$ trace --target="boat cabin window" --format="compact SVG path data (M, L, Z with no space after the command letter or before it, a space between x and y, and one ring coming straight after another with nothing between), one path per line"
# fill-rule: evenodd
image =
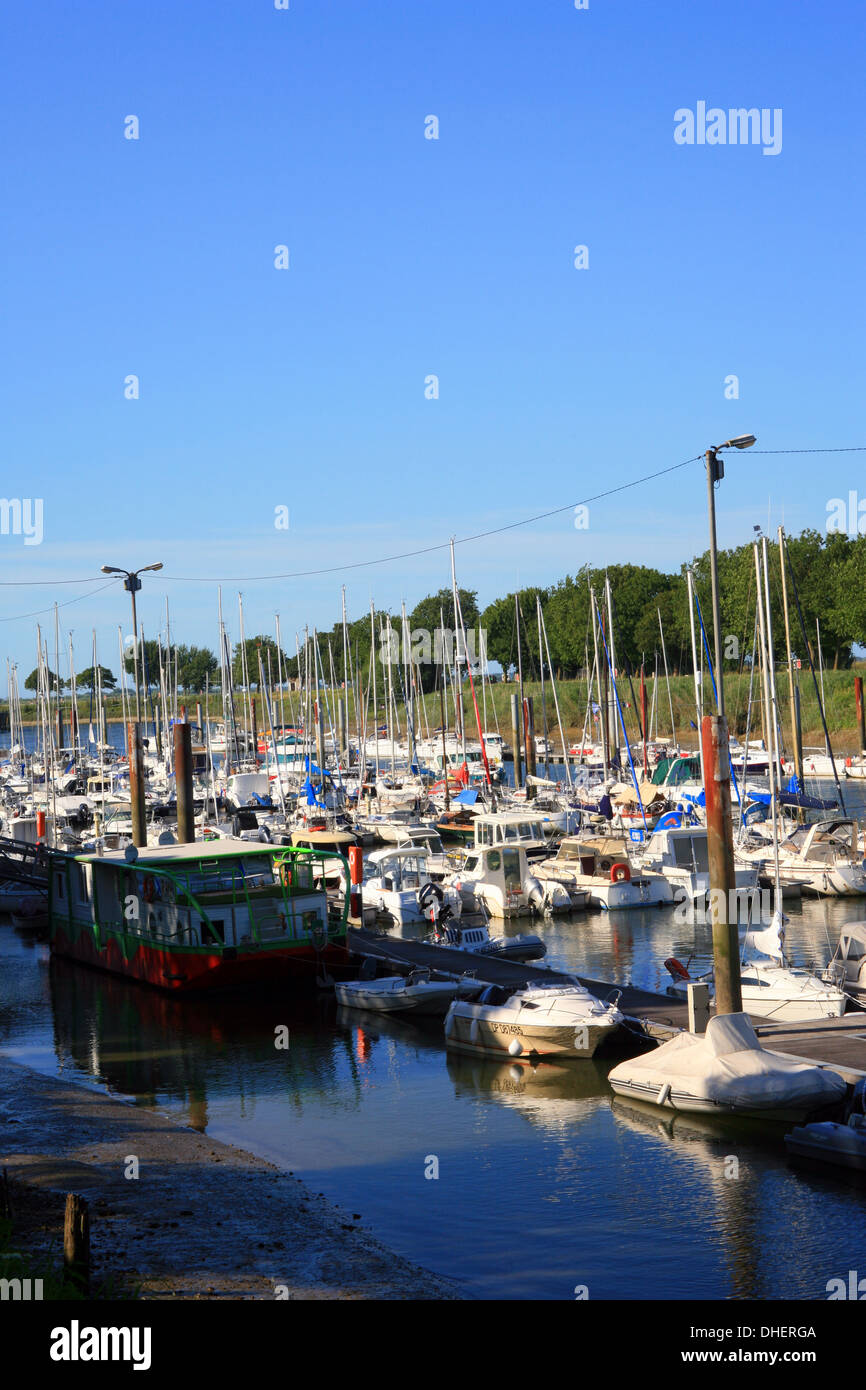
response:
M498 850L490 850L487 855L487 866L490 871L494 872L498 872L501 866L501 852Z
M675 866L692 871L703 873L709 873L707 841L706 837L688 836L672 838Z
M521 887L520 858L519 851L512 849L504 849L503 854L503 863L506 889L510 891L519 891Z
M464 872L470 873L475 871L478 867L479 863L479 855L468 855L464 865Z

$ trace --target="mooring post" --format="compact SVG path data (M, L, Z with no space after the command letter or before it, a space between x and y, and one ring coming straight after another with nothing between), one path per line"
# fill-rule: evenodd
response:
M727 721L723 715L705 715L702 720L702 746L703 750L711 914L713 943L716 1014L742 1012L736 889L731 808L730 767Z
M88 1293L90 1285L90 1228L89 1211L87 1201L76 1194L69 1193L66 1199L64 1230L64 1269L67 1279L81 1292Z
M866 710L864 710L863 687L863 679L856 675L854 679L856 704L859 734L859 748L861 755L866 752Z
M192 843L195 838L193 777L191 745L191 729L189 723L178 723L173 726L174 754L174 765L177 806L177 834L179 843Z
M527 784L526 788L527 800L534 799L536 792L535 786L528 780L530 776L535 776L537 764L535 739L533 697L526 697L524 704L524 723Z
M127 725L127 746L129 769L133 844L143 848L147 843L145 808L145 779L141 727L136 721L129 721Z
M521 768L521 726L519 700L519 696L515 693L510 696L511 706L511 714L514 778L515 789L522 785Z
M348 745L346 711L346 702L343 697L339 697L337 702L338 735L339 753L342 758L344 752L348 753Z
M348 848L348 855L350 871L350 915L353 920L357 920L359 925L363 925L362 883L363 875L363 852L360 846L353 845Z

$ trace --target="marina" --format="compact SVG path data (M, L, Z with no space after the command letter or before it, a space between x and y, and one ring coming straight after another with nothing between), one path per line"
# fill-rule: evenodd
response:
M866 1301L866 501L861 379L863 13L838 0L801 22L781 0L716 9L574 0L540 6L248 3L127 6L8 7L5 107L4 490L0 503L0 1312L7 1315L6 1380L106 1370L204 1382L292 1375L299 1332L332 1379L421 1348L436 1375L497 1305L526 1311L510 1342L533 1354L535 1317L594 1358L602 1378L703 1376L715 1363L809 1369L822 1382L857 1372L859 1301Z

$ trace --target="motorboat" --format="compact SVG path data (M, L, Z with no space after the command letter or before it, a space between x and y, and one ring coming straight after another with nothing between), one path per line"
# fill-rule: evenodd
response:
M857 1002L866 1005L866 922L848 923L842 930L834 953L824 973L823 979L838 986Z
M449 880L455 890L459 892L464 905L472 909L483 909L492 917L501 919L534 911L571 911L586 906L588 895L581 887L567 885L555 878L543 879L536 875L536 863L530 869L525 846L519 844L469 851L463 865Z
M635 863L643 870L663 875L670 884L678 901L704 901L710 888L709 858L707 830L701 826L689 825L671 825L657 828L644 847L635 853ZM735 885L737 892L749 895L756 889L758 880L758 865L735 868Z
M857 823L849 817L820 819L812 824L798 827L779 846L780 868L785 877L799 881L803 892L820 896L853 896L866 894L866 866L857 846Z
M546 824L550 820L542 813L535 813L527 809L519 811L505 811L476 814L474 821L474 848L479 849L483 848L522 847L530 858L546 856L550 850L546 833Z
M365 904L373 907L399 925L425 921L433 898L449 907L451 915L459 917L462 911L462 900L459 891L450 885L436 883L431 877L428 867L430 852L426 846L413 844L408 846L388 848L373 852L367 857L367 874L362 885Z
M457 1000L449 1007L445 1023L446 1045L457 1049L531 1061L550 1057L586 1060L594 1056L600 1045L616 1032L624 1018L615 1003L601 1001L575 979L567 984L552 982L511 991L499 985L486 985L477 1001Z
M659 874L638 870L633 866L624 840L611 836L579 838L568 837L562 840L555 856L533 867L533 873L543 884L560 883L570 894L585 893L590 904L607 911L669 904L674 901L674 891L665 877Z
M789 1157L809 1159L841 1166L858 1171L866 1171L866 1080L861 1079L855 1087L846 1123L823 1121L795 1128L784 1137Z
M444 1016L460 988L458 980L434 979L429 968L418 968L406 976L399 975L367 980L363 979L335 984L336 999L342 1006L388 1013L412 1013L425 1016L438 1015Z
M710 1017L705 1034L682 1032L653 1051L617 1064L609 1074L609 1082L615 1093L676 1110L739 1115L796 1123L843 1099L847 1089L845 1080L832 1070L763 1049L748 1015L743 1012Z
M538 935L531 933L524 933L512 936L491 936L486 923L453 921L444 909L434 926L434 930L427 939L429 943L452 949L482 955L525 962L543 958L546 954L546 945Z

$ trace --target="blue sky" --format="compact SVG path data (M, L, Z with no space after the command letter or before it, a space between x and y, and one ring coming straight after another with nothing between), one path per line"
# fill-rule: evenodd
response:
M3 496L44 499L43 544L0 534L0 618L7 620L87 594L59 614L85 665L96 625L101 660L116 670L116 624L128 629L128 597L114 586L95 596L100 564L165 564L163 575L145 576L139 612L149 636L162 626L166 593L178 639L216 645L216 579L236 638L236 591L243 590L247 632L271 631L278 610L287 647L299 627L336 621L345 582L350 615L416 601L449 581L448 552L320 577L254 583L245 577L347 565L504 525L666 467L746 430L767 450L866 444L863 416L864 8L852 1L794 8L778 0L720 5L594 0L581 12L568 0L416 4L253 0L72 6L48 0L7 8L2 32L9 70L0 97L4 134L2 405ZM458 578L484 602L521 584L547 584L584 565L635 561L672 569L706 546L705 485L698 465L591 506L589 529L576 531L570 513L457 549ZM733 455L717 501L720 544L741 544L757 522L824 529L829 498L866 490L862 455L757 455ZM674 112L698 105L782 109L782 149L675 144ZM35 618L0 622L0 654L33 668ZM274 269L274 247L289 246L289 270ZM589 247L589 269L574 269L575 245ZM140 139L123 138L126 116L138 116ZM124 399L128 375L140 377L140 399ZM426 116L439 118L439 140L424 139ZM439 399L424 398L428 375L439 376ZM739 377L739 399L725 399L727 376ZM274 527L278 506L289 507L289 530Z

